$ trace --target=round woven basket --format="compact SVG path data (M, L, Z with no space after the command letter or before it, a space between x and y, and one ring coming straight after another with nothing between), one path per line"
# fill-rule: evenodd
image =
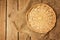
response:
M54 11L50 6L46 4L40 3L41 4L36 4L31 7L27 12L26 15L28 28L33 31L35 32L42 33L46 33L52 29L55 25L56 21L56 15Z

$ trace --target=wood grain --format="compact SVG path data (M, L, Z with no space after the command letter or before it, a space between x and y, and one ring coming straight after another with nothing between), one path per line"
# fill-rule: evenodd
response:
M6 0L0 0L0 40L5 40L5 19L6 7Z
M7 40L17 40L18 39L17 36L18 38L17 33L18 32L15 27L15 26L12 21L14 19L10 20L11 19L11 15L16 13L17 9L17 0L7 0ZM13 17L15 16L14 14Z
M27 40L40 40L40 35L39 34L37 35L37 33L35 34L34 32L32 37L30 38L30 36L28 34L21 33L17 31L17 30L15 26L14 23L13 23L15 19L13 19L16 16L17 12L22 14L22 15L19 14L20 16L19 18L21 18L21 16L23 16L24 18L25 14L31 6L37 3L45 3L51 6L54 10L56 12L56 15L57 15L57 23L56 23L56 26L50 32L46 34L46 36L44 36L44 38L41 38L42 40L60 40L60 0L7 0L7 6L6 6L6 0L0 0L0 40L5 40L6 39L6 40L26 40L27 39ZM7 16L7 19L6 19L6 16ZM22 22L20 21L19 23ZM6 21L8 22L6 23ZM19 26L20 27L21 25ZM8 8L6 9L6 8ZM8 10L6 11L6 10ZM25 19L24 20L25 21ZM6 24L8 24L6 25ZM12 20L11 20L12 19ZM23 20L23 19L22 19ZM32 39L31 39L32 38Z

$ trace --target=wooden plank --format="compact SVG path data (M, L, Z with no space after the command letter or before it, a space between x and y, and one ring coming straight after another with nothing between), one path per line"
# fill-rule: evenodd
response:
M25 15L25 13L27 9L28 5L30 1L31 0L18 0L18 11L20 12L19 16L20 14L20 22L19 20L20 24L19 22L20 26L24 24L23 22L24 22L25 18L23 19L22 17L26 16ZM26 40L27 34L21 33L19 31L19 37L18 35L19 39L17 40Z
M19 5L18 7L20 14L21 19L23 17L25 17L26 12L28 8L28 6L30 2L30 0L18 0L19 2L18 1ZM19 40L30 40L26 38L29 36L28 35L24 33L19 32ZM21 20L23 20L22 23L19 24L21 24L24 25L22 24L26 25L23 23L25 19L25 18ZM20 25L20 26L21 26L22 25Z
M17 0L7 0L7 40L17 40L18 39L17 36L17 31L13 22L13 21L16 19L12 18L16 16L13 14L16 14L17 8Z
M19 0L19 6L18 8L20 13L21 17L24 17L24 15L26 14L27 11L28 11L28 9L34 4L39 3L41 2L41 0L38 0L38 1L37 0ZM19 32L19 40L31 40L30 36L27 34L26 33L21 33L21 32ZM34 40L34 37L31 39ZM24 21L22 21L23 23ZM25 17L24 20L25 20ZM25 24L24 25L22 24L24 26ZM23 20L23 19L22 19ZM21 24L21 23L20 23Z
M5 40L5 19L6 7L6 0L0 0L0 40Z

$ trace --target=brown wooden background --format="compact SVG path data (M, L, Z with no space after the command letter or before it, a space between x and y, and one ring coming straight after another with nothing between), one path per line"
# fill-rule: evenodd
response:
M24 37L26 37L26 35L22 35L25 36L22 38L24 39L19 39L22 37L19 37L23 34L20 35L18 31L17 31L15 27L11 27L14 25L11 26L8 26L8 22L7 17L8 19L8 14L12 13L16 13L16 11L20 11L21 12L22 11L24 6L25 6L25 3L27 6L28 2L27 4L28 0L0 0L0 40L24 40L25 39L26 40ZM29 5L30 5L34 2L46 3L50 5L54 10L56 12L57 18L57 22L55 28L50 32L48 33L50 34L46 35L50 37L45 39L46 40L60 40L60 0L30 0ZM13 16L14 16L14 15L13 14Z

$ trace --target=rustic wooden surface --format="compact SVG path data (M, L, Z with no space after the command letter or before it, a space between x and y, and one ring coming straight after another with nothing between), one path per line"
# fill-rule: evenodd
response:
M15 29L14 25L10 19L11 17L10 18L11 14L15 14L16 14L17 8L17 0L7 0L7 39L5 40L17 40L18 38L17 34L18 35L16 28ZM12 16L14 17L15 15Z
M0 0L0 40L5 40L5 19L6 7L6 0Z
M60 40L60 5L59 4L60 4L60 0L7 0L7 3L6 0L0 0L0 40ZM20 16L24 16L25 13L26 13L29 8L31 7L33 4L36 4L36 3L45 3L49 5L54 9L55 12L56 12L56 15L57 15L57 22L55 26L50 32L46 34L46 36L40 39L40 37L39 34L36 33L33 33L33 35L36 35L31 37L28 35L23 33L18 32L18 30L17 30L18 28L15 27L16 25L14 24L14 21L16 18L15 16L17 15L17 13L19 13L22 14L19 16L20 17ZM21 26L22 22L21 22L22 20L25 21L25 20L22 19L18 22L19 24L18 25L19 25L19 28ZM7 23L6 23L6 20L7 20ZM13 14L11 15L11 14ZM15 19L14 18L15 17ZM6 19L6 18L8 18ZM6 25L6 24L8 24ZM7 4L7 5L6 4ZM12 19L12 20L11 20ZM36 37L37 36L37 37Z

